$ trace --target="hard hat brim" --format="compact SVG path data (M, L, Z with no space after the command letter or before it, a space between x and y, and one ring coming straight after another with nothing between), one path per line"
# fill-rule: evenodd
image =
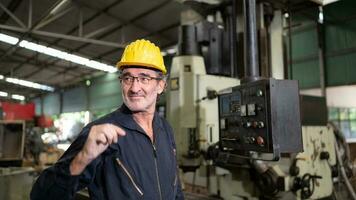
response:
M116 66L121 70L127 67L139 66L147 68L152 68L152 69L161 71L164 75L165 74L168 72L164 69L160 69L160 67L146 63L132 62L118 62Z

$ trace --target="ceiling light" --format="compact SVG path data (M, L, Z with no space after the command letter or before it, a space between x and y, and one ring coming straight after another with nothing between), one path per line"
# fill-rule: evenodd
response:
M177 52L176 48L170 48L172 49L167 49L167 53L170 54L175 54Z
M321 5L325 6L325 5L339 1L340 0L310 0L313 1Z
M10 44L14 45L18 43L19 39L15 37L10 36L0 33L0 41Z
M6 92L0 91L0 96L3 97L7 97L8 95L8 93Z
M27 87L38 89L49 91L53 92L55 89L55 88L45 85L29 81L19 79L15 78L11 78L7 77L9 78L5 78L5 81L11 83Z
M21 100L21 101L25 100L25 96L20 95L16 94L12 94L11 97L12 99ZM7 97L10 95L6 92L0 91L0 97Z
M4 79L4 76L2 75L0 75L0 80Z
M19 44L19 46L27 49L45 54L51 56L61 59L65 60L92 68L99 70L108 72L113 73L117 72L117 68L115 66L111 66L106 64L83 57L73 54L49 47L24 40L22 40Z
M12 99L21 100L21 101L25 100L25 96L14 94L12 95L11 96Z

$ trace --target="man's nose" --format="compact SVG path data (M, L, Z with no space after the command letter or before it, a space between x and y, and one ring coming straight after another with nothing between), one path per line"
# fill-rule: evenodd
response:
M132 92L136 92L140 90L140 83L138 79L139 78L134 78L132 83L131 84L130 89Z

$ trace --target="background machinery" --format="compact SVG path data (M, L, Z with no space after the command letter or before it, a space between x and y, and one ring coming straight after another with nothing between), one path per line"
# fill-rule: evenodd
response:
M182 181L186 189L209 194L217 198L230 200L239 199L309 199L336 198L332 181L339 177L338 171L345 166L337 162L336 149L340 147L346 149L335 136L336 128L327 124L326 99L321 97L300 96L297 81L261 77L260 73L256 24L256 1L244 0L244 53L245 57L244 76L238 75L237 62L235 26L230 22L236 22L235 1L224 4L223 9L233 11L224 13L224 29L217 23L204 21L182 26L177 56L173 58L167 101L168 119L172 125L176 135L176 143L179 148L177 153ZM222 52L235 52L235 54L228 54ZM222 8L216 5L218 11Z

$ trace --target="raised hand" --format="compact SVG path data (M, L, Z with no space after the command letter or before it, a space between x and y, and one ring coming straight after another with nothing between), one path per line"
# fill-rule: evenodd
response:
M88 137L82 149L73 160L70 166L70 171L72 175L78 175L84 171L85 167L107 149L111 144L116 143L121 136L125 136L125 131L119 127L111 124L103 124L97 125L91 127Z

